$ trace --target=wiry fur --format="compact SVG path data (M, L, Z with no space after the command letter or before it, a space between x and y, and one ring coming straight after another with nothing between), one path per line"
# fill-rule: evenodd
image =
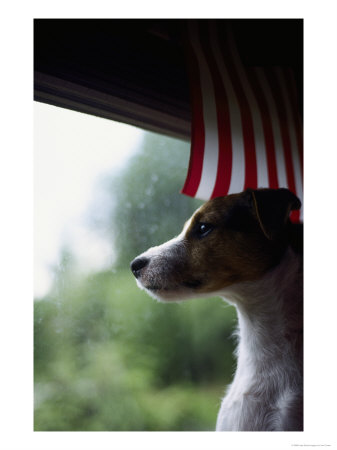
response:
M219 295L236 307L238 316L238 330L237 367L233 382L228 389L219 412L216 429L226 431L299 431L303 429L303 422L302 303L302 264L301 247L298 229L288 221L289 211L300 208L300 201L287 189L267 190L249 191L212 200L199 209L186 224L180 235L166 243L148 250L133 261L131 267L140 288L144 289L151 295L161 301L174 301L209 295ZM211 225L210 231L201 234L199 226L204 223Z
M300 276L302 269L300 260L292 250L288 249L281 263L257 282L243 282L223 292L223 297L236 306L238 315L238 330L239 342L237 350L237 367L233 383L229 386L218 416L216 430L244 431L264 430L262 431L303 430L302 409L302 354L301 337L302 323L301 280Z

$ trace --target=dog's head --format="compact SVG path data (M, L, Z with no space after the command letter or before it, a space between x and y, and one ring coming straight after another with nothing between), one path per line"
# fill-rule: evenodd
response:
M258 279L267 271L278 263L287 246L287 232L290 212L301 207L299 199L287 189L263 189L253 190L249 189L241 193L212 199L199 208L187 222L179 236L159 246L151 248L132 261L131 269L137 280L137 285L159 300L177 300L219 293L227 287L239 282Z

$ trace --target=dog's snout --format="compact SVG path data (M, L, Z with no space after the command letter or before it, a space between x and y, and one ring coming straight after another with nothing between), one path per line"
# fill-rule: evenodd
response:
M137 278L140 276L141 272L142 269L148 265L149 259L144 257L138 257L132 261L130 266L133 273L136 278Z

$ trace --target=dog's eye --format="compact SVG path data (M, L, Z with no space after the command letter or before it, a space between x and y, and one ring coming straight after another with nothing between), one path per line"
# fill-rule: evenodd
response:
M213 226L211 224L205 223L199 223L196 228L196 232L197 236L201 238L206 236L213 230Z

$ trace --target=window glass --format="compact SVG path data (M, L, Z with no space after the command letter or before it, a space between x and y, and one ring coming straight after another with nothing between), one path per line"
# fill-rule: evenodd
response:
M35 431L146 431L213 430L221 397L234 369L233 343L229 338L235 325L234 312L219 299L200 299L182 303L159 304L137 288L129 267L130 261L149 247L164 242L180 232L184 222L202 202L180 195L188 167L189 143L147 132L130 126L35 102L35 209L34 213L35 227L34 247L35 253L34 351Z

